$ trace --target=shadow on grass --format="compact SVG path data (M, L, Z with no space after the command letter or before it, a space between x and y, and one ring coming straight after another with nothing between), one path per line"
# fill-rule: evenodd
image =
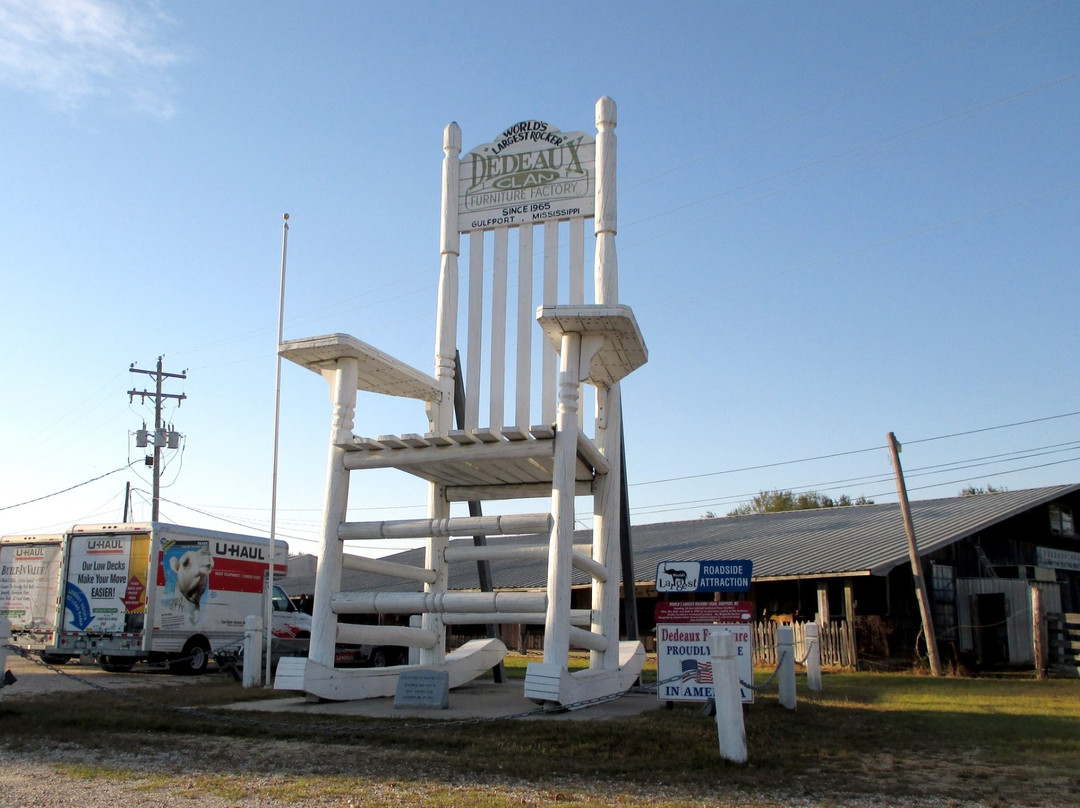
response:
M223 704L277 695L262 689L246 690L226 678L205 678L195 687L150 687L116 694L97 691L0 702L0 743L13 748L43 740L72 742L96 749L127 748L136 733L142 743L164 746L177 735L302 741L302 749L348 745L378 756L388 776L409 780L439 772L449 781L494 782L508 775L540 784L554 777L644 788L661 784L703 793L733 787L753 791L764 786L802 793L829 793L925 796L931 787L935 796L960 800L984 799L1026 804L1055 804L1053 793L1080 804L1080 682L990 682L905 676L854 674L826 677L825 692L806 696L800 681L800 701L795 712L780 708L775 695L761 695L745 715L750 764L726 765L720 757L715 722L694 705L681 704L632 717L592 721L503 720L438 724L434 721L278 714L272 722L214 711ZM197 702L198 714L184 712ZM283 759L282 773L292 765Z

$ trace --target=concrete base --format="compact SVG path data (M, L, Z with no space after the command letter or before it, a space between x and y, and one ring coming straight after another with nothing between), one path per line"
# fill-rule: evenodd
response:
M391 697L395 695L401 673L410 670L418 670L417 666L402 666L350 669L328 667L303 658L292 660L283 659L279 664L274 687L278 690L301 690L316 698L337 701ZM449 685L451 689L472 681L500 663L508 651L500 640L486 639L470 641L447 656L443 665L422 667L418 669L446 671L449 675Z
M640 674L645 661L644 645L636 641L619 642L619 668L615 670L596 670L590 669L574 672L550 663L530 663L527 668L525 687L525 697L539 704L554 704L572 708L579 703L615 696L625 692L633 686Z

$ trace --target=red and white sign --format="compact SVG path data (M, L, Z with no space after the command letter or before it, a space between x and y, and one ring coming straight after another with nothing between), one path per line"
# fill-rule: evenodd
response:
M658 673L658 700L702 702L715 697L713 663L709 641L710 636L729 631L734 637L739 680L752 684L753 678L752 624L753 604L748 601L671 601L657 603L655 608ZM743 703L753 703L755 691L740 684L740 696Z
M753 603L749 601L660 601L655 606L655 623L696 623L713 622L734 623L751 622L753 615Z

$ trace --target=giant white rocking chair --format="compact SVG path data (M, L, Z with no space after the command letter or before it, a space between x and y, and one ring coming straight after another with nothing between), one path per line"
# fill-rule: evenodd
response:
M326 377L333 404L320 556L314 595L313 632L308 659L282 660L276 687L303 690L315 697L342 700L394 695L401 672L414 668L448 671L451 688L471 680L500 663L507 650L498 639L476 640L446 654L446 626L456 624L544 623L544 661L528 665L524 695L538 702L568 705L625 692L637 679L645 657L640 642L619 642L621 411L619 381L648 359L632 310L618 303L616 239L616 105L605 97L596 104L597 135L562 132L541 121L521 122L459 160L462 136L456 123L445 128L442 197L441 254L434 377L427 375L343 333L284 342L279 354ZM549 534L546 592L447 592L449 564L533 556L536 548L451 542L450 536ZM350 472L376 468L396 468L429 481L428 519L355 523L345 521ZM353 437L353 420L358 390L426 401L428 432L370 439ZM418 665L363 669L335 668L337 643L396 644L419 649ZM344 553L346 539L411 538L427 538L424 568ZM423 582L423 593L339 592L343 567ZM451 517L451 503L535 498L549 498L551 508L540 514ZM453 428L459 301L465 314L465 428ZM593 497L593 543L574 547L575 496ZM422 615L419 627L338 623L338 614ZM570 610L573 567L592 576L591 609ZM586 303L584 221L594 218L593 303ZM596 388L592 436L580 427L579 392L583 381ZM469 233L467 293L459 296L460 233ZM511 234L517 241L517 292L508 307L508 271ZM534 316L534 232L543 240L538 284L543 296ZM533 364L541 370L539 427L531 418ZM568 666L571 647L590 651L589 669L570 673ZM508 308L514 331L516 372L506 372ZM491 317L484 325L484 275L491 277ZM510 425L505 412L506 387L513 387ZM560 240L568 234L569 258L560 260ZM481 425L481 396L487 397L487 425Z

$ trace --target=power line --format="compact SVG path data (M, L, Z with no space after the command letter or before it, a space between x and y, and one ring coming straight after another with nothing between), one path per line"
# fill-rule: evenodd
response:
M687 510L689 506L704 507L712 505L729 504L741 501L727 496L719 498L696 500L679 503L666 503L640 508L632 509L636 515L652 515L676 511ZM1080 457L996 472L994 476L1001 476L1076 462L1080 462ZM980 479L981 475L962 478L919 486L908 487L908 491L925 490L968 483ZM869 500L879 497L895 495L895 489L866 495Z
M1080 449L1080 440L1058 443L910 468L906 476L910 479L978 468L1004 462L1013 462ZM664 502L632 508L636 515L653 514L749 501L762 492L756 491L669 502ZM835 492L853 485L873 485L887 482L892 478L889 473L882 473L818 482L813 484L777 485L775 490L790 490L794 492ZM1001 425L911 441L909 444L980 433L990 430L1007 428L1073 416L1080 413L1075 412L1015 422ZM1080 461L1080 456L1062 460L1014 469L1005 468L992 472L993 477ZM822 455L817 457L751 467L746 470L753 470L829 458L868 450L856 450L851 452ZM910 490L923 490L972 481L987 476L979 474L952 481L932 483L916 487ZM858 494L870 498L895 494L891 489L883 493ZM712 474L734 473L745 469L732 469ZM687 479L682 477L673 480Z
M915 468L905 474L909 479L947 473L984 466L990 463L980 461L1012 456L1011 460L1020 460L1038 457L1078 448L1078 443L1059 444L1067 448L1046 447L941 464ZM752 492L668 503L660 503L636 509L638 513L678 510L684 507L728 504L748 501L762 492ZM836 491L853 483L875 484L887 482L892 478L890 474L883 472L875 475L805 485L781 486L778 490L789 490L795 493L822 492ZM1080 456L1052 463L1012 470L1006 469L996 472L994 476L1012 473L1016 471L1037 468L1080 460ZM952 482L926 484L923 488L930 488L953 484ZM959 482L967 482L977 478L969 477ZM1039 451L1044 448L1053 449L1053 451ZM870 498L884 494L871 494Z
M126 465L106 473L56 492L41 496L8 506L0 507L0 511L12 509L44 500L67 492L89 484L129 468L132 464L130 463Z
M1054 451L1024 450L1007 454L921 467L912 470L908 477L923 477L974 468L990 464L976 461L1017 454L1011 460L1019 460L1037 457L1077 448L1076 445L1059 444L1068 448L1042 447L1054 449ZM749 501L761 492L755 492L649 505L632 509L638 515L664 513L689 509L725 505ZM994 477L1080 461L1080 456L1014 469L1003 469L992 473ZM790 490L797 493L813 491L822 492L835 491L844 486L819 483L813 485L781 486L779 490ZM985 477L985 474L911 487L907 490L924 490L971 482ZM872 475L840 482L862 481L866 483L886 483L892 476L883 472L879 475ZM883 492L859 495L869 499L896 494L894 490L890 489ZM1022 451L1030 451L1034 454L1022 454Z
M716 471L631 483L630 486L642 486L673 482L759 470L822 460L882 450L889 447L883 445L837 452L809 457ZM1080 411L1071 412L1003 424L924 438L902 441L906 445L910 445L964 436L1076 416L1080 415Z
M1027 471L1035 470L1068 463L1080 461L1080 458L1073 458L1062 460L998 472L994 476L1000 476ZM980 479L977 477L968 477L960 479L910 488L907 490L923 490L965 483ZM895 490L881 494L870 495L873 496L883 496L889 494L895 493Z
M737 468L681 476L633 483L629 483L630 486L641 486L672 482L758 470L834 458L880 450L885 446L877 446L810 457Z
M907 478L923 477L935 474L941 474L991 465L995 462L1012 462L1055 454L1080 448L1080 440L1063 443L1017 450L1015 451L911 468L904 473ZM825 481L803 486L792 487L796 491L831 491L853 484L874 484L891 480L893 475L881 473L845 479Z
M1031 419L998 426L988 427L971 430L926 438L904 441L908 445L935 441L950 438L970 435L994 430L1042 422L1080 415L1080 411L1076 411L1052 416Z
M162 498L162 501L189 511L257 533L265 533L266 529L258 525L227 518L204 510L175 501ZM312 523L312 536L308 537L300 535L277 532L279 537L299 542L318 543L318 538L316 534L320 528L317 523ZM393 547L388 547L386 543L349 541L349 546L394 551ZM141 489L133 489L145 500L147 492ZM399 542L403 540L386 540L390 542Z

